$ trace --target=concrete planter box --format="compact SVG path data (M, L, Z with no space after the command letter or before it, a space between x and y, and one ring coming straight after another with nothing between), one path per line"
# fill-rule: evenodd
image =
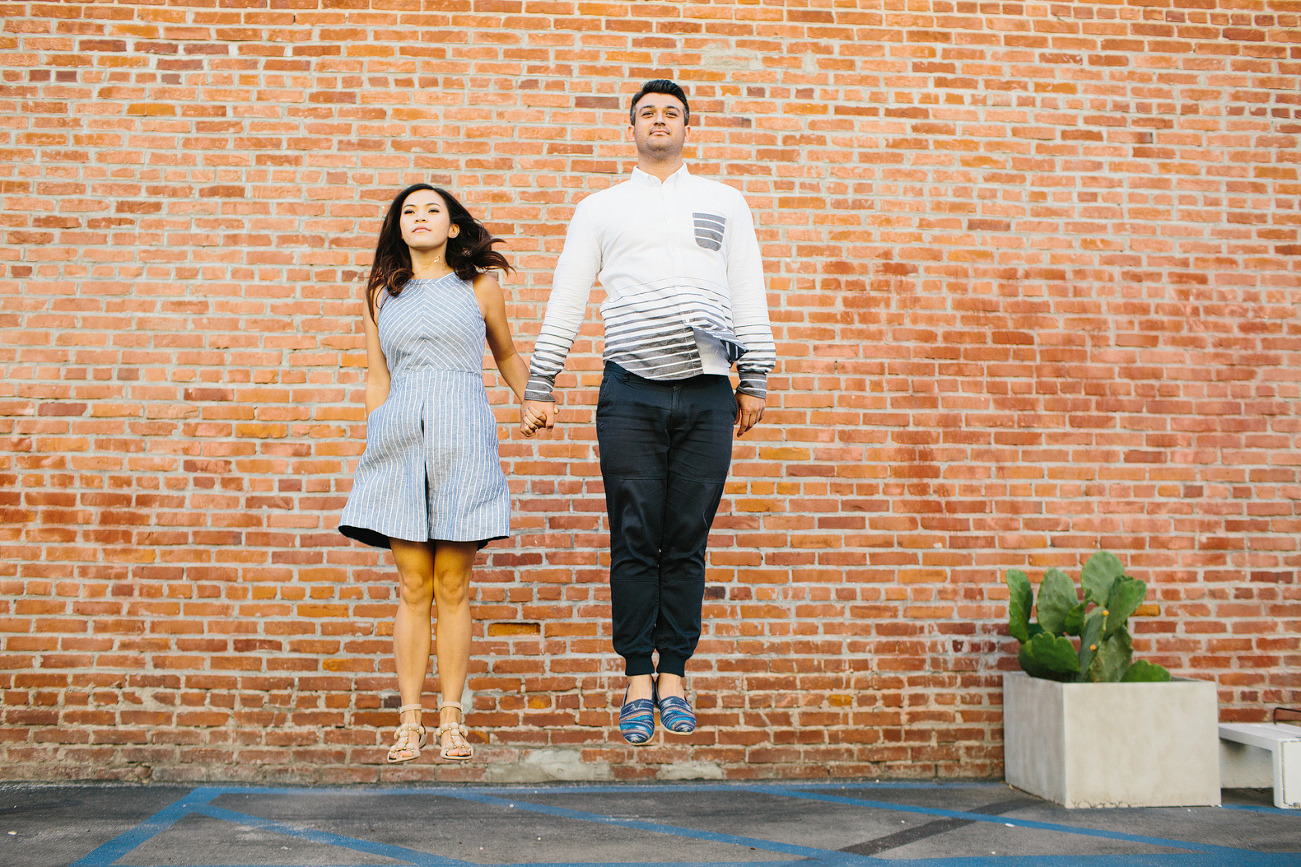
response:
M1184 679L1161 683L1063 683L1030 677L1022 672L1004 673L1004 757L1006 782L1017 788L1068 807L1220 805L1220 787L1217 689L1213 683Z

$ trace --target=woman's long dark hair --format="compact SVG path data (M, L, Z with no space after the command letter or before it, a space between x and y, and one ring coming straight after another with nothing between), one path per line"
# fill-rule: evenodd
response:
M502 239L495 237L449 192L426 183L416 183L401 191L389 206L382 224L367 286L366 301L372 319L376 318L376 303L381 292L385 290L395 298L413 275L410 252L402 237L400 224L403 205L412 192L431 190L438 194L446 204L451 223L459 227L457 236L448 238L445 254L445 262L463 280L470 281L481 272L495 269L509 272L514 270L502 254L492 249L494 244L502 243Z

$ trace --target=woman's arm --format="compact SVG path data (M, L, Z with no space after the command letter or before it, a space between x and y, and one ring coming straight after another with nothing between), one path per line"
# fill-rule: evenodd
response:
M369 305L364 304L363 313L367 358L367 370L365 390L365 400L367 417L388 398L391 384L390 373L380 344L376 320L371 314Z
M491 273L481 273L474 279L473 286L485 323L487 341L499 372L518 400L522 401L528 380L528 368L514 346L506 313L503 292L497 279Z

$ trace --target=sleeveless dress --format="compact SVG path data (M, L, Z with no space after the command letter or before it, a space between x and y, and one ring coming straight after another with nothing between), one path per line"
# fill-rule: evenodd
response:
M382 294L377 314L379 341L390 371L391 387L387 400L367 417L366 446L338 527L342 534L371 546L389 548L389 538L416 541L478 541L480 546L509 534L510 493L500 465L497 425L487 400L482 371L486 327L472 286L452 273L436 279L411 280L396 297Z

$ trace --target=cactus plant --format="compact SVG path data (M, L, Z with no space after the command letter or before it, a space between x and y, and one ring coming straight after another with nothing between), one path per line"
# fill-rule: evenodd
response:
M1102 550L1090 556L1081 573L1082 597L1071 578L1062 569L1050 569L1040 583L1036 623L1029 622L1034 599L1032 588L1024 572L1012 568L1004 577L1009 590L1009 633L1021 643L1018 658L1022 669L1031 676L1063 682L1139 682L1169 681L1170 673L1162 666L1132 659L1132 641L1126 625L1129 616L1137 610L1146 595L1146 583L1125 574L1123 565L1117 556Z

